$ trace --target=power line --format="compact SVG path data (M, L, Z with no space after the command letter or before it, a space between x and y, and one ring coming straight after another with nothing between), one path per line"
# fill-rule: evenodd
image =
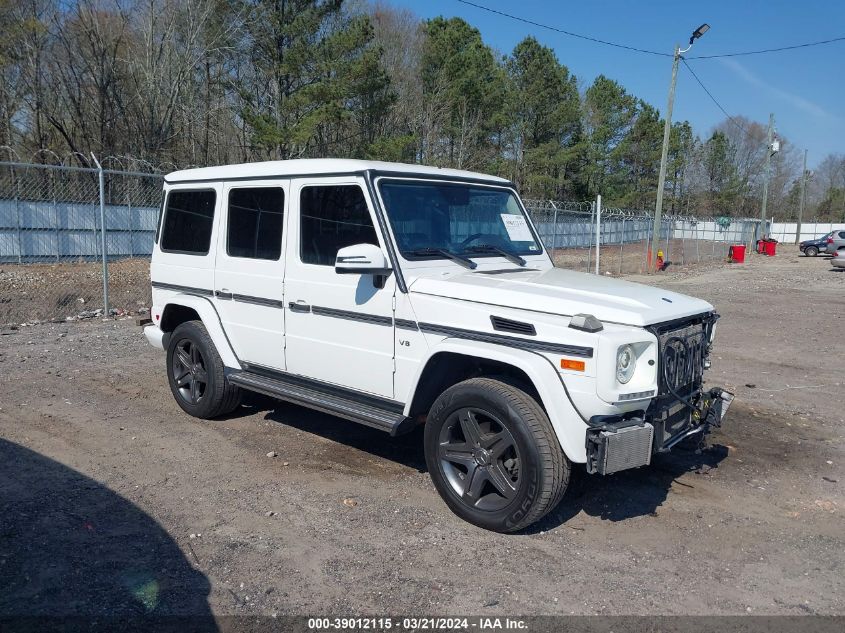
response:
M656 56L672 57L671 53L661 52L613 42L594 37L576 33L515 15L466 0L457 0L457 2L516 21L534 26L572 37L608 46ZM845 36L841 36L824 40L764 49L729 53L707 55L691 56L687 59L693 60L700 59L710 59L756 55L812 47L845 41Z
M823 40L774 48L740 52L720 54L693 56L687 58L692 60L699 59L709 59L731 57L754 55L798 49L811 47L833 43L841 41L845 41L845 36Z
M748 138L756 141L750 132L732 116L727 111L713 95L689 65L685 59L681 56L681 60L696 81L713 102L737 128L741 130Z
M635 47L608 41L593 37L575 33L556 27L544 24L491 8L465 0L456 0L460 3L485 11L527 24L559 33L580 39L618 48L657 56L668 57L672 57L672 54Z

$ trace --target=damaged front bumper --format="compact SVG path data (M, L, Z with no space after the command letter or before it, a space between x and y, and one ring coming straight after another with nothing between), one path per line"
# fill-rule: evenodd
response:
M682 402L675 399L655 403L644 415L610 416L596 416L591 419L586 438L587 471L592 474L608 474L650 464L653 454L667 451L684 439L697 434L706 434L714 427L720 427L734 398L733 394L720 388L714 388L709 391L691 395Z

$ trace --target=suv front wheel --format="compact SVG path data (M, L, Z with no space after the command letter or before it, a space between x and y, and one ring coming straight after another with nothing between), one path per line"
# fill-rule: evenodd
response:
M176 328L170 338L167 354L167 371L169 384L174 397L181 408L190 415L204 419L209 419L230 413L240 405L242 393L239 388L227 382L224 373L224 366L211 338L202 322L196 320L183 323Z
M428 469L437 490L452 511L463 519L480 527L499 532L517 531L539 520L559 503L568 485L571 465L562 451L547 415L537 401L520 388L492 378L474 378L454 385L441 394L431 408L425 426L425 452Z

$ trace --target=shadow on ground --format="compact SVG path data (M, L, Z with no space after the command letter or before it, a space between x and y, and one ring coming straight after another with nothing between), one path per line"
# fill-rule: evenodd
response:
M587 474L582 465L574 465L569 487L560 505L539 522L527 529L526 534L554 529L581 512L610 521L621 521L634 517L654 514L666 499L675 479L686 473L715 468L728 454L728 448L715 443L699 451L694 445L675 447L672 452L655 456L650 466L605 476ZM391 460L423 473L427 470L424 456L422 426L401 437L391 437L382 432L329 415L292 405L258 397L247 402L253 413L266 410L266 418L334 441L384 459Z
M407 434L393 437L382 431L330 415L306 408L251 394L245 400L246 407L254 407L251 412L265 411L265 418L336 442L387 460L393 461L420 472L427 471L424 455L422 425Z
M160 622L170 616L191 616L192 625L181 630L215 630L207 598L210 586L205 576L192 567L176 543L152 517L105 486L59 463L9 441L0 439L0 631L4 621L18 630L34 630L70 619L83 626L94 621L120 622L121 630L134 621Z
M606 476L587 474L583 466L575 466L569 488L560 505L543 519L526 530L531 533L553 529L565 523L580 512L606 520L616 522L635 517L654 514L663 503L677 478L686 473L700 471L704 472L717 466L729 454L726 446L715 444L699 451L691 447L675 447L672 452L655 456L651 465Z

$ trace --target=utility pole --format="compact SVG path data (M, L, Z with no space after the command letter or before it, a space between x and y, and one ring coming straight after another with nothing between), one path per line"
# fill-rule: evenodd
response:
M803 162L803 168L800 189L800 196L799 209L796 232L796 239L795 243L798 244L801 240L802 223L805 204L805 198L807 174L807 151L805 148Z
M677 44L674 51L672 71L665 116L664 131L658 182L658 186L653 227L650 247L647 256L649 273L653 272L652 263L652 254L659 250L660 233L664 192L671 130L671 125L674 102L678 68L682 53L689 51L695 41L711 28L705 22L695 30L690 38L688 48L682 49Z
M770 113L767 137L767 141L765 163L763 189L761 210L760 239L764 238L766 234L765 228L766 226L766 219L768 190L770 175L770 165L772 153L774 121L774 114Z

